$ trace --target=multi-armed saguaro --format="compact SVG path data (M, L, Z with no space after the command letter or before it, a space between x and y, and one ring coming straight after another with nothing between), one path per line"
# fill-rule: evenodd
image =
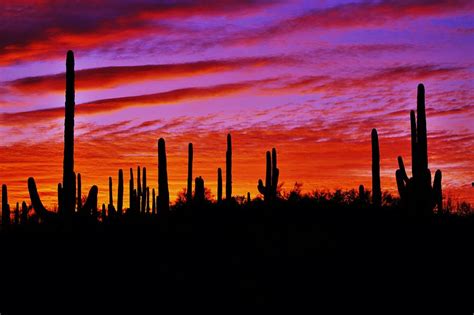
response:
M264 199L267 201L276 198L279 174L279 170L277 167L277 155L276 150L277 149L273 148L271 154L269 150L266 153L266 168L265 187L263 184L263 180L259 179L257 188L262 195L264 195Z
M378 134L376 129L372 129L371 135L372 149L372 201L374 206L380 207L382 202L381 184L380 177L380 154L379 145Z
M73 215L75 211L76 197L76 179L74 171L74 109L75 105L74 100L75 95L74 86L74 55L72 51L68 51L66 62L66 90L65 113L64 146L63 171L63 183L60 190L62 198L59 196L59 202L62 215L67 216ZM28 180L28 185L30 196L34 210L42 219L46 219L51 215L42 204L37 191L35 180L31 176ZM90 191L86 202L81 209L83 213L92 213L97 210L90 207L97 207L97 186L93 186Z
M158 190L157 209L159 213L166 214L169 212L169 195L168 182L167 167L167 163L165 145L165 140L161 137L158 141Z
M419 84L417 92L417 107L416 118L413 109L410 113L411 132L412 168L412 177L408 178L403 161L401 156L398 157L399 168L396 172L396 176L398 189L402 203L405 208L409 209L412 214L419 215L431 215L434 207L437 206L438 213L442 212L442 195L441 180L442 174L440 170L436 171L433 184L431 186L431 173L428 167L428 157L427 132L425 106L425 90L423 84Z
M226 161L226 200L228 200L229 201L232 197L232 145L230 132L227 136L227 140Z

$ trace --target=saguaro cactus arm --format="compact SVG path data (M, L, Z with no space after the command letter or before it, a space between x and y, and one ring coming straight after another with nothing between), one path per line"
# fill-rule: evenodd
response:
M28 180L28 188L31 201L34 210L38 217L42 219L48 219L53 216L55 214L51 212L46 209L43 205L40 199L37 189L35 181L33 177L29 177Z

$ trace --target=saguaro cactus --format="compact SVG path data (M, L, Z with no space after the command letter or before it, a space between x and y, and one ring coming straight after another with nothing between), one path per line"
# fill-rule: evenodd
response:
M106 211L106 207L104 203L103 202L102 207L101 214L102 222L105 222L107 217Z
M26 224L28 220L28 214L29 210L25 201L23 201L22 204L21 214L20 219L20 223L22 224Z
M437 206L438 213L442 213L442 189L441 185L442 175L441 170L436 170L433 185L431 183L431 172L428 167L427 132L425 105L425 90L423 84L419 84L417 92L417 107L416 118L413 109L410 113L411 131L412 167L412 177L408 178L402 157L398 157L399 168L396 172L397 185L403 207L409 210L411 214L418 215L431 215L435 206Z
M169 210L169 195L168 182L167 167L167 163L165 145L165 141L162 137L158 141L158 202L157 206L160 213L167 213Z
M75 98L75 88L74 59L74 55L72 51L67 51L66 68L66 93L65 110L64 149L63 172L63 202L64 206L59 209L66 215L70 215L74 213L75 205L75 193L74 186L75 188L74 167L74 120Z
M95 185L93 185L90 190L87 198L85 202L81 211L81 214L88 216L92 215L96 219L98 214L97 209L97 205L98 187ZM110 207L109 210L110 212Z
M232 148L231 137L230 132L227 136L227 140L226 161L226 200L230 200L232 197Z
M112 181L112 177L109 177L109 206L113 206L113 194Z
M5 226L10 225L10 207L8 203L8 196L7 189L7 185L3 184L2 187L2 225Z
M279 170L277 167L277 155L276 150L277 149L273 148L271 154L269 150L266 153L266 168L265 187L263 184L263 180L259 179L257 188L259 192L263 195L266 201L276 198L279 174Z
M117 211L118 215L122 215L123 211L123 173L122 169L119 169L118 177L119 179L118 184L117 207Z
M61 189L61 194L62 198L57 198L60 205L61 214L68 217L74 214L76 201L76 179L74 169L74 109L75 105L74 76L74 56L72 51L68 51L66 62L66 87L64 142L63 177L63 181ZM46 219L52 214L46 210L39 197L34 179L30 177L28 180L28 187L32 203L35 211L41 219ZM90 191L87 200L94 197L91 192L97 191L97 187L93 186ZM80 198L80 191L79 193L79 200Z
M80 172L79 174L78 172L77 177L77 210L80 211L82 207L82 195L81 188L82 190L82 185L81 181L82 181Z
M58 183L57 187L58 205L58 213L62 213L62 212L64 209L64 194L63 189L61 183Z
M152 214L155 215L156 213L156 203L155 190L153 187L152 192Z
M194 199L195 203L200 204L201 204L204 202L205 198L204 179L203 181L202 177L196 177L195 182L195 192Z
M217 201L220 203L222 200L222 172L221 168L218 168L218 175L217 182L218 186L217 187Z
M133 170L134 169L130 168L130 172L129 189L129 209L133 211L134 207L134 203L135 199L133 192L134 192L134 185Z
M371 133L372 151L372 201L374 206L379 207L381 206L382 198L380 179L380 156L378 136L377 130L374 128Z
M193 161L193 145L194 144L190 143L188 145L188 171L187 184L186 199L189 203L192 199L192 187Z
M141 204L140 199L142 195L141 181L140 176L140 168L138 165L137 170L137 188L136 201L136 205L138 212L141 212Z
M143 167L143 181L141 201L141 212L144 213L146 212L147 194L146 171L146 167Z
M359 187L359 201L364 202L365 202L365 187L361 184Z
M112 177L109 177L109 201L107 209L108 215L108 216L113 218L115 216L116 212L116 210L113 203L113 196L112 181Z
M20 221L20 212L19 201L18 203L17 201L15 210L14 215L14 223L15 225L19 225Z
M146 214L149 214L150 212L150 192L149 187L146 187Z

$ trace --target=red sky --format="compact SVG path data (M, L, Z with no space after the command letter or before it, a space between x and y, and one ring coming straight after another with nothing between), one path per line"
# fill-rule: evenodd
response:
M0 131L0 182L8 185L10 205L28 199L26 177L34 176L46 205L54 206L62 173L65 56L68 49L74 50L76 58L76 95L75 170L82 175L84 193L93 184L99 185L99 203L106 202L109 176L113 176L115 188L119 167L125 170L125 191L128 191L128 168L146 166L150 187L157 187L157 138L166 138L171 199L186 185L187 143L193 142L195 150L194 175L201 175L212 192L216 193L217 167L225 168L226 133L233 135L234 191L236 195L257 194L257 181L265 175L265 151L275 147L279 156L280 180L288 191L296 181L303 182L303 190L350 188L363 184L370 189L371 175L370 131L376 127L380 138L382 189L395 192L396 157L403 154L409 170L410 159L409 110L416 108L416 85L421 82L426 86L430 168L443 170L443 187L447 195L474 202L474 125L473 82L474 60L474 6L472 1L389 0L373 1L165 1L55 1L5 1L0 4Z

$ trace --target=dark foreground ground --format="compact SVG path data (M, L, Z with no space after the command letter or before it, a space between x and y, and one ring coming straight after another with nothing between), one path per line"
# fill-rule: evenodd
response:
M275 205L271 207L208 207L189 210L181 209L167 218L129 218L106 224L68 227L41 225L22 226L0 233L1 314L15 314L30 309L29 314L57 312L64 314L77 313L93 314L99 309L111 313L120 310L133 314L154 313L171 309L206 313L212 310L220 313L272 309L294 313L303 311L313 313L363 313L370 310L380 313L439 313L454 314L461 309L472 315L474 302L473 287L474 261L472 257L474 240L474 221L472 217L442 216L420 219L403 216L396 208L378 209L363 209L355 207L320 209L303 206Z

